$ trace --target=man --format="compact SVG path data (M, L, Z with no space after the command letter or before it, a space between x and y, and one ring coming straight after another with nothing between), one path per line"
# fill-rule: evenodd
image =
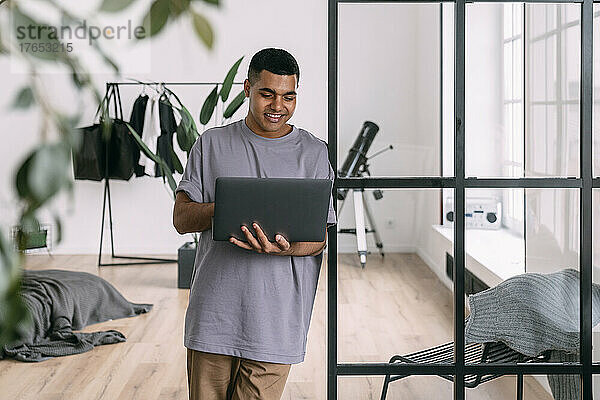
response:
M210 231L200 234L185 323L185 339L190 399L280 399L291 365L304 361L306 341L322 259L325 242L289 242L279 234L275 242L269 242L259 226L243 226L242 231L248 243L231 238L229 242L212 241ZM284 50L268 48L253 55L244 85L245 96L249 98L249 110L246 118L223 127L212 128L203 133L191 150L182 179L178 186L173 215L174 226L180 234L209 230L214 212L215 178L221 176L324 178L333 180L335 176L328 159L326 143L304 130L287 123L295 111L300 68L293 56ZM328 225L337 223L331 196L327 221Z

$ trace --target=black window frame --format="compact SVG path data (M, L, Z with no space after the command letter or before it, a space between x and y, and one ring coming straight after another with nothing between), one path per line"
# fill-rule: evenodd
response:
M358 188L370 189L381 188L399 189L438 188L453 188L455 213L453 250L455 263L453 284L454 330L454 364L446 364L338 363L337 352L337 227L328 227L327 284L327 396L329 400L337 399L337 377L342 376L358 376L396 374L409 375L454 375L453 398L457 400L465 400L464 375L475 373L487 373L519 375L528 374L568 374L581 375L581 399L592 399L592 375L600 373L600 363L592 363L592 188L600 188L600 178L594 178L592 168L592 131L593 95L592 91L593 57L593 0L555 0L550 3L581 4L580 121L580 176L576 178L479 178L465 177L465 137L464 133L465 103L465 0L442 1L404 0L328 0L328 142L330 162L334 170L338 170L337 138L338 126L337 74L338 30L338 5L348 3L404 3L433 4L454 3L454 71L455 75L454 96L454 177L401 177L335 178L334 190ZM464 322L465 228L465 190L472 188L568 188L579 189L580 211L580 247L579 252L580 278L580 362L571 364L507 364L465 365L464 342ZM507 0L485 0L472 3L490 3L523 2ZM548 1L530 0L525 3L548 3Z

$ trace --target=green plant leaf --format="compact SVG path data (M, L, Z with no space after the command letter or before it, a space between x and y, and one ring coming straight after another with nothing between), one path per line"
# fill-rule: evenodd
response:
M117 12L122 10L128 7L133 1L134 0L103 0L103 1L100 7L100 11L111 12Z
M19 167L15 176L15 187L18 197L22 200L27 201L31 201L32 196L30 192L27 178L29 174L28 173L33 155L31 153Z
M6 54L8 53L8 49L5 46L2 40L2 36L0 34L0 54Z
M197 129L197 127L191 114L188 109L184 106L182 106L182 110L186 115L186 117L190 124L188 131L188 133L192 133L192 144L196 140L199 135Z
M171 0L170 6L170 10L171 14L172 15L176 17L183 13L185 11L189 9L190 1L191 0Z
M35 214L30 212L23 214L20 220L19 226L22 232L36 232L41 229L41 225Z
M27 203L28 211L32 212L66 186L70 180L70 156L68 146L61 142L52 144L44 144L32 151L17 171L15 184L19 198Z
M242 90L230 103L226 108L223 114L224 118L230 118L241 106L244 102L246 98L244 90Z
M217 104L218 96L217 90L219 86L215 86L214 88L206 99L201 109L199 120L202 125L206 125L210 120Z
M53 217L56 227L56 244L59 244L62 240L62 233L63 231L62 227L62 223L59 215L55 213L54 212Z
M138 133L133 129L129 123L125 123L141 150L143 151L146 156L159 165L162 170L163 180L165 175L169 185L175 197L174 192L177 186L177 185L172 175L172 172L164 160L159 156L153 153L142 140Z
M25 305L20 294L22 272L17 255L9 241L0 229L0 348L22 337L23 332L31 328L33 324L29 310Z
M65 57L62 52L52 51L52 49L61 47L58 38L58 32L56 27L50 26L36 21L29 16L23 13L16 7L13 7L13 24L14 34L18 41L24 46L23 51L30 56L45 60L55 61L60 60L64 61ZM37 47L38 51L33 50L34 43ZM48 52L43 49L50 49ZM33 29L29 30L30 25Z
M183 119L177 127L176 132L176 136L177 142L180 148L181 149L186 152L189 152L190 149L188 137L188 132L184 124Z
M146 15L143 20L142 25L147 33L144 37L151 37L155 35L161 31L167 22L169 15L170 10L169 5L169 0L155 0L152 4L149 11Z
M169 185L169 186L173 193L173 194L174 199L176 195L175 193L177 186L177 185L172 175L172 173L165 163L164 167L166 172L163 175L167 177L167 181Z
M180 174L183 174L183 168L182 164L174 150L174 149L171 148L172 163L173 163L174 170Z
M233 82L244 56L242 56L230 69L227 74L224 80L220 93L219 93L222 100L224 103L228 99L233 83Z
M33 323L28 307L26 307L20 294L21 288L22 271L17 260L16 254L8 244L2 232L0 232L0 274L0 348L18 339L24 337L24 333L31 330Z
M34 102L34 96L31 87L27 86L21 88L17 94L12 104L12 108L24 109L29 108Z
M70 155L66 146L61 143L55 143L57 144L43 145L35 151L28 172L28 180L29 190L33 198L39 203L43 203L49 199L65 186L69 179Z
M179 110L180 116L181 116L181 120L177 127L176 132L177 143L182 150L187 152L188 140L188 132L187 132L190 127L190 123L187 115L182 111L184 110Z
M149 158L156 163L160 163L160 157L153 153L142 140L138 133L133 129L129 123L125 123L140 148L145 155Z
M97 40L93 40L92 45L105 62L112 67L114 72L119 73L120 69L117 63L113 58L108 55L100 45Z
M211 26L208 20L202 15L192 11L193 25L197 35L204 43L209 49L212 49L214 38L214 34Z
M6 238L3 231L0 230L0 298L4 299L5 298L18 270L17 263L17 256L9 242ZM2 326L2 322L0 319L0 326Z

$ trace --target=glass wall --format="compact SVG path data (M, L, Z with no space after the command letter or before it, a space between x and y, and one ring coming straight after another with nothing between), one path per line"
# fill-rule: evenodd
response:
M424 30L439 27L439 58L441 84L440 97L428 111L439 119L440 161L435 167L443 177L452 177L463 161L467 180L437 179L418 163L406 165L410 157L397 157L387 173L375 174L368 184L373 189L381 181L392 206L376 202L384 226L402 214L400 229L385 238L402 244L391 258L386 255L381 264L371 262L362 270L357 253L341 251L349 245L339 234L337 243L338 289L337 362L348 364L383 362L392 354L410 355L452 342L464 332L466 338L465 360L467 371L484 362L514 363L537 362L580 363L580 296L582 292L580 246L590 238L581 236L581 195L590 193L581 177L581 126L591 115L581 112L582 4L490 3L466 3L462 16L459 3L438 5L439 25L432 19L426 29L426 7L413 15L418 26L413 33L433 37ZM437 384L430 377L410 376L399 381L397 398L463 398L461 386L469 387L468 380L454 385L440 378ZM526 399L551 399L553 391L580 384L580 376L589 377L589 371L572 368L576 375L526 376L523 387ZM508 375L465 391L467 399L516 398L517 376ZM351 140L339 129L347 118L355 114L344 102L360 101L359 91L352 95L341 86L342 70L356 68L342 63L338 58L340 73L340 98L336 148L340 165ZM336 377L340 393L376 398L384 378ZM456 269L454 249L464 243L464 269L465 321L454 305L460 304L463 293L454 292L453 273ZM455 239L455 194L465 189L465 230ZM423 75L432 71L432 65L422 65L411 77L424 94L414 93L413 103L418 104L433 92L420 85ZM406 5L363 4L361 16L367 18L381 6L392 14ZM398 119L419 127L420 113L404 116L399 109ZM594 6L594 37L600 37L599 8ZM464 154L455 154L454 143L464 133ZM369 261L378 257L376 243L370 243ZM594 123L594 165L600 165L596 155L597 127ZM397 136L399 143L415 142L410 134ZM410 184L439 186L438 190L412 188ZM412 157L428 161L416 146ZM423 54L432 54L429 48L421 46L417 58ZM600 46L595 42L594 58L600 60ZM389 82L390 93L397 93L395 80ZM600 197L595 194L593 208L596 214ZM454 32L460 40L464 32L464 43L454 43ZM411 71L401 69L400 81ZM359 5L341 5L347 11ZM465 104L454 103L464 95ZM412 59L400 68L412 67ZM501 358L488 357L488 350ZM370 73L360 79L375 79ZM395 41L404 50L403 40ZM599 76L595 62L593 75Z

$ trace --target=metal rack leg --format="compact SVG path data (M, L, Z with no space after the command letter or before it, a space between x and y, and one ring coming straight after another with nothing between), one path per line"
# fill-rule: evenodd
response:
M517 377L517 400L523 400L523 376L522 374L518 374Z
M107 191L107 187L105 182L103 200L103 205L101 221L100 242L99 252L98 257L98 266L102 266L101 259L102 252L103 236L104 225L105 215L106 201Z
M108 179L105 179L105 184L103 206L101 227L100 240L100 247L98 259L98 266L114 266L127 265L150 264L160 264L173 263L177 262L177 259L169 259L149 257L121 256L115 255L114 248L114 240L113 227L112 212L110 191ZM112 258L116 258L136 260L140 260L141 262L111 263L103 263L101 262L104 225L104 221L106 213L106 206L107 200L108 198L109 221L111 244L111 254Z
M110 192L109 179L105 179L106 184L105 182L108 198L109 222L110 233L111 247L111 256L115 258L114 248L113 227L112 215L111 198Z

